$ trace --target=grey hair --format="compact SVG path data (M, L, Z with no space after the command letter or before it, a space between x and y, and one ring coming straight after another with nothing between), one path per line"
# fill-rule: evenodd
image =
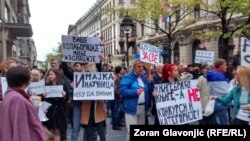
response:
M40 72L37 70L34 69L29 72L32 74L38 74L40 77Z
M133 69L135 69L135 68L138 63L142 63L142 61L140 60L135 60L133 64Z
M159 63L155 65L156 69L158 67L164 66L164 64L160 63Z

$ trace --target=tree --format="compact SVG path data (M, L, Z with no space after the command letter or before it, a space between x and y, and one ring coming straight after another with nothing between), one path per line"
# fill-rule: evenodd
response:
M49 64L51 59L54 58L58 60L60 63L61 59L62 45L63 44L58 43L58 47L52 49L52 53L47 54L46 56L46 60L44 62L45 66L44 67L47 71L48 68L48 64Z
M170 52L170 56L172 56L173 48L172 41L175 39L179 32L186 28L187 26L192 24L196 21L195 18L190 17L186 17L189 15L193 12L196 5L200 3L201 3L202 0L140 0L136 2L135 2L133 7L125 9L126 8L119 8L115 10L119 12L120 16L124 16L124 15L127 11L132 18L132 19L143 26L147 27L148 28L153 29L158 32L159 31L165 34L166 38L167 44L163 46L163 52ZM169 20L165 21L165 25L161 27L161 20L163 16L164 18ZM164 57L164 62L167 62L167 56Z
M228 60L229 58L228 59L229 54L224 52L230 48L234 48L234 46L230 45L230 39L231 41L233 36L241 36L244 34L245 36L250 34L250 4L249 0L217 0L214 4L210 4L203 2L200 4L204 7L200 9L216 16L217 16L220 21L220 23L215 25L213 29L200 36L200 38L208 38L215 37L219 38L219 49L223 51L219 51L220 55L218 56Z

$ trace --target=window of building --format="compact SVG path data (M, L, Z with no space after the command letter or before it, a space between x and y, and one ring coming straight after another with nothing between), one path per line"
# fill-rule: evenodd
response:
M200 49L199 48L200 43L201 45L201 41L199 39L195 39L192 46L192 61L193 65L195 62L196 50Z
M9 17L10 19L9 15L10 17L10 11L7 5L5 5L4 12L4 17L6 22L9 22Z
M136 44L133 48L132 46L132 54L137 54L137 48L138 48Z
M144 34L144 24L141 24L141 35L143 38Z
M179 42L176 42L174 45L174 46L173 50L174 48L173 52L174 58L174 62L180 61L180 47Z
M200 5L199 4L195 6L194 11L194 16L196 19L200 18L201 14Z

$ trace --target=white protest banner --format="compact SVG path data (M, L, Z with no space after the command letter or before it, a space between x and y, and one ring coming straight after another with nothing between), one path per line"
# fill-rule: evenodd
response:
M82 73L78 72L75 72L74 75L74 90L73 99L76 100L113 100L114 98L114 82L113 73L111 72L86 72Z
M45 82L46 81L42 80L38 82L31 82L28 87L28 90L30 94L33 93L39 95L40 94L44 94L45 92Z
M195 63L198 63L211 65L213 64L214 56L214 52L210 51L198 50L196 50L195 61Z
M246 66L250 67L250 40L246 39L248 38L241 37L241 64L242 66Z
M57 97L63 97L62 92L63 94L63 85L58 85L54 86L45 86L45 89L47 94L46 98Z
M155 85L155 88L157 92L157 96L155 97L157 113L159 120L160 125L180 125L196 121L202 119L202 109L201 105L200 92L198 88L197 87L197 80L188 80L190 81L185 81L170 83L161 84Z
M141 42L140 45L140 59L143 63L144 62L152 64L159 64L160 51L158 47L148 44Z
M67 62L80 62L87 63L91 62L95 63L99 63L100 61L99 55L101 50L100 49L100 38L98 37L84 37L68 36L62 35L62 50L63 54L62 61Z
M6 77L1 77L1 81L2 93L3 98L5 94L5 93L7 90L8 86L7 82Z

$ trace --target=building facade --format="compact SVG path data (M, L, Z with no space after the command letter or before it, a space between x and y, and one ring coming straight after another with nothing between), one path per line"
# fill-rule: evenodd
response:
M0 34L0 42L1 40L0 49L0 59L1 61L9 57L11 57L15 59L20 61L22 63L28 64L31 66L36 64L36 48L34 42L31 38L33 34L29 19L31 15L30 13L28 0L1 0L0 7L0 17L1 21Z
M134 26L133 31L134 34L131 33L129 36L129 42L131 47L128 51L127 48L125 40L125 35L121 26L122 21L123 17L120 17L119 13L115 12L111 12L108 10L113 9L118 7L123 7L127 8L133 6L133 0L103 0L101 6L101 31L103 38L104 36L105 44L105 57L106 61L105 62L112 65L118 65L127 66L126 61L126 52L129 52L129 59L131 63L134 59L135 61L136 47L136 40L130 40L131 39L135 39L136 35L136 26Z
M228 46L226 48L222 46L222 38L213 38L201 40L192 35L204 33L216 28L216 26L220 25L221 23L220 19L216 16L210 13L201 10L201 5L197 5L194 9L183 21L192 19L196 19L195 23L184 28L173 38L170 46L165 34L161 31L150 28L138 23L134 23L134 35L130 35L129 40L129 46L131 46L129 50L129 60L132 61L135 59L135 54L137 54L139 50L138 46L141 42L145 42L159 47L162 52L160 59L160 61L164 63L177 62L185 65L194 63L196 50L201 50L201 45L208 51L214 51L214 58L224 58L228 60L231 65L232 59L234 55L240 50L240 38L230 38L228 42ZM125 17L120 17L118 13L109 12L109 9L120 7L128 8L133 6L135 0L99 0L95 10L100 12L99 18L100 22L100 29L96 30L101 33L98 35L103 37L105 42L104 48L105 58L105 62L114 65L121 65L127 66L125 63L127 49L123 31L121 27L122 19ZM237 15L232 15L232 18L230 26L234 26L243 21L247 19L243 16L239 14ZM164 31L168 28L167 23L162 22L160 18L158 24ZM91 12L87 12L82 20L91 19ZM89 30L92 25L94 24L89 21L90 25L83 25L81 28ZM207 4L212 4L216 2L216 0L206 0ZM83 36L90 36L90 34L77 34ZM93 10L95 8L91 8L89 11ZM168 46L166 51L164 49Z

